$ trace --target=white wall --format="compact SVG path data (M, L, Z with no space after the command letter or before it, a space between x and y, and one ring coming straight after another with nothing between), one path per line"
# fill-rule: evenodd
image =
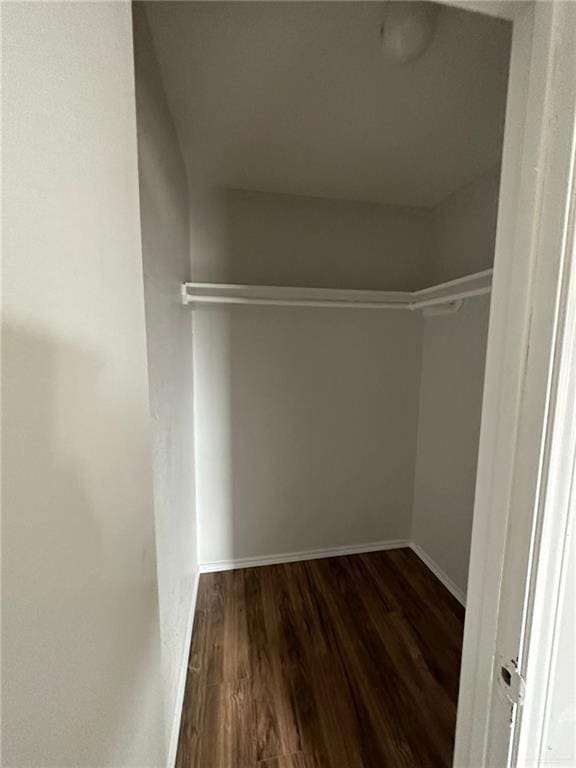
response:
M485 361L490 303L489 297L478 297L467 301L457 314L425 317L424 331L412 533L412 538L448 577L462 594L466 593L471 537ZM494 256L499 184L499 171L495 169L452 195L433 211L436 246L434 250L433 282L438 283L492 267Z
M139 174L150 403L151 408L156 541L164 685L168 728L177 729L181 689L181 673L187 666L190 624L195 579L198 568L194 489L192 332L190 312L180 303L180 284L190 278L189 207L185 170L175 131L163 91L145 11L141 2L133 4ZM168 734L168 738L177 739L177 733Z
M3 576L2 743L5 766L160 766L165 759L147 377L139 209L130 5L126 3L9 3L3 5L4 249L3 280Z
M477 297L466 302L457 314L424 318L424 326L418 433L412 530L412 538L465 595L466 590L472 525L489 309L489 297Z
M410 532L420 364L421 319L416 313L255 307L214 308L194 309L198 499L201 562L214 561L407 538Z
M279 285L392 290L413 290L427 286L432 276L434 239L432 211L421 208L411 208L298 196L239 191L227 191L222 197L228 276L230 282Z
M201 563L405 538L410 534L422 321L418 314L244 307L193 309L198 519ZM192 269L194 278L265 284L406 287L423 284L433 238L432 215L428 211L282 195L229 191L214 195L207 190L192 199ZM213 258L202 261L207 246Z
M435 284L460 277L470 273L481 271L493 267L498 207L500 173L499 168L495 168L468 185L456 191L433 210L435 246L434 251L434 262L431 274Z

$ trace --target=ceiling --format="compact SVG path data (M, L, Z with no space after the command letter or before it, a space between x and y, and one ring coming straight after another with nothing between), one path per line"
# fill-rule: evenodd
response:
M449 7L440 8L434 39L420 59L403 65L387 60L382 54L379 32L386 5L376 2L185 2L148 2L147 10L166 91L191 179L199 177L215 186L427 207L433 207L454 191L500 163L511 29L509 22Z

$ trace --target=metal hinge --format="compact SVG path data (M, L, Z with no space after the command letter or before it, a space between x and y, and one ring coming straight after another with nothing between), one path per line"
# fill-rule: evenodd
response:
M495 670L499 686L505 697L511 703L520 706L524 704L525 686L525 680L517 669L517 665L515 661L498 657L496 661Z

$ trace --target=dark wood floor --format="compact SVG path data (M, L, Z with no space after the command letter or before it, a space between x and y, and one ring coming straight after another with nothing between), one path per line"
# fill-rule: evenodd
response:
M463 609L411 550L399 550L201 575L176 768L422 768L451 765L463 623Z

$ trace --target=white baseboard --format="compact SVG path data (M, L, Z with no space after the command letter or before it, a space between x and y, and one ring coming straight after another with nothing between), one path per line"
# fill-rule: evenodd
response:
M170 737L167 762L167 768L174 768L176 759L186 684L189 658L197 599L200 573L200 567L196 573L193 588L189 614L187 621L185 640L183 656L181 660L177 691L173 719L173 723Z
M258 556L215 561L201 563L199 567L200 573L206 573L233 570L237 569L302 561L379 551L409 547L437 577L453 596L465 607L466 601L465 594L420 546L406 539L382 541L365 544L295 552L266 556Z
M322 549L279 554L270 556L260 556L205 562L200 565L200 573L206 573L238 569L243 568L278 564L310 560L394 549L410 547L410 542L406 539L375 542L371 543Z
M414 552L437 577L453 596L465 607L466 603L466 595L447 575L427 553L418 545L412 542L409 545Z

